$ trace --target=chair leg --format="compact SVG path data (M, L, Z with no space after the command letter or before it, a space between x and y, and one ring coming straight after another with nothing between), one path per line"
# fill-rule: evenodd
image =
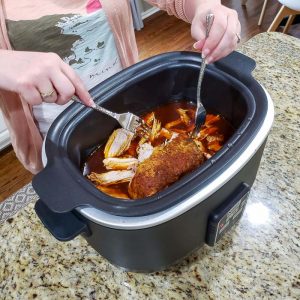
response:
M272 23L267 31L267 32L276 31L276 30L283 19L285 17L299 13L295 11L286 7L287 6L282 6L280 10L274 19Z
M283 33L287 33L291 24L292 24L296 16L297 15L290 15L286 24L284 28Z
M262 22L263 19L265 14L266 8L268 1L269 0L264 0L264 1L261 13L259 18L258 25L259 26L261 26Z

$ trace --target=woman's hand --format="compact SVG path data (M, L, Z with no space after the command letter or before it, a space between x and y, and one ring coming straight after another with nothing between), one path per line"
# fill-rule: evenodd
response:
M53 53L28 52L18 51L0 50L0 89L6 90L18 93L25 101L31 105L41 104L42 102L55 103L62 105L67 103L75 93L87 106L92 106L94 103L79 77L69 65L63 62L59 56Z
M197 41L194 45L194 49L200 50L208 63L216 61L232 52L236 48L240 38L241 26L236 11L223 6L219 0L186 0L186 6L187 13L192 20L191 32L193 38ZM214 20L208 38L205 37L206 31L206 16L210 13L214 14Z

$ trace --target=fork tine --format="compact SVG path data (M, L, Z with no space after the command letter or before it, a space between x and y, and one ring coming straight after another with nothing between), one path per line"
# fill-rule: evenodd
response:
M141 122L137 128L136 126L136 131L135 129L137 135L141 137L145 137L148 138L150 136L151 132L150 128L148 126L145 122Z
M149 126L145 123L143 119L138 119L140 120L136 120L137 128L140 127L143 131L150 132L150 130Z
M150 135L151 133L151 128L146 124L145 123L142 127L142 129L146 135Z
M141 138L148 138L149 136L149 134L148 134L143 131L141 131L137 130L136 133L136 135L140 137Z
M138 130L144 134L147 135L151 134L150 133L150 132L149 128L146 128L146 127L142 125L143 126L138 127Z

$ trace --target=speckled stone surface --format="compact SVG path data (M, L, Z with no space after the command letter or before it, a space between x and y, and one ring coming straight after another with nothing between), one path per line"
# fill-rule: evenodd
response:
M250 194L245 213L237 226L213 248L205 246L177 265L165 271L151 274L128 273L110 264L88 245L84 239L79 237L70 242L62 243L55 240L41 224L34 212L31 204L0 226L0 299L183 299L300 299L300 141L300 40L278 33L258 35L240 48L241 52L257 60L257 67L253 75L270 93L275 105L275 121L265 149L258 175Z

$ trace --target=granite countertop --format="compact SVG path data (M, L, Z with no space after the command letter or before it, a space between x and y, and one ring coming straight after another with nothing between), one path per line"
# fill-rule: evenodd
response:
M100 256L81 236L64 243L56 241L41 224L34 211L32 203L0 226L0 299L140 299L300 299L300 222L299 218L300 194L300 40L278 33L264 33L257 36L241 46L240 51L256 60L258 64L253 76L269 91L275 106L275 121L266 146L257 177L251 192L245 212L240 222L214 247L205 246L178 264L165 271L149 274L130 273L113 266Z

